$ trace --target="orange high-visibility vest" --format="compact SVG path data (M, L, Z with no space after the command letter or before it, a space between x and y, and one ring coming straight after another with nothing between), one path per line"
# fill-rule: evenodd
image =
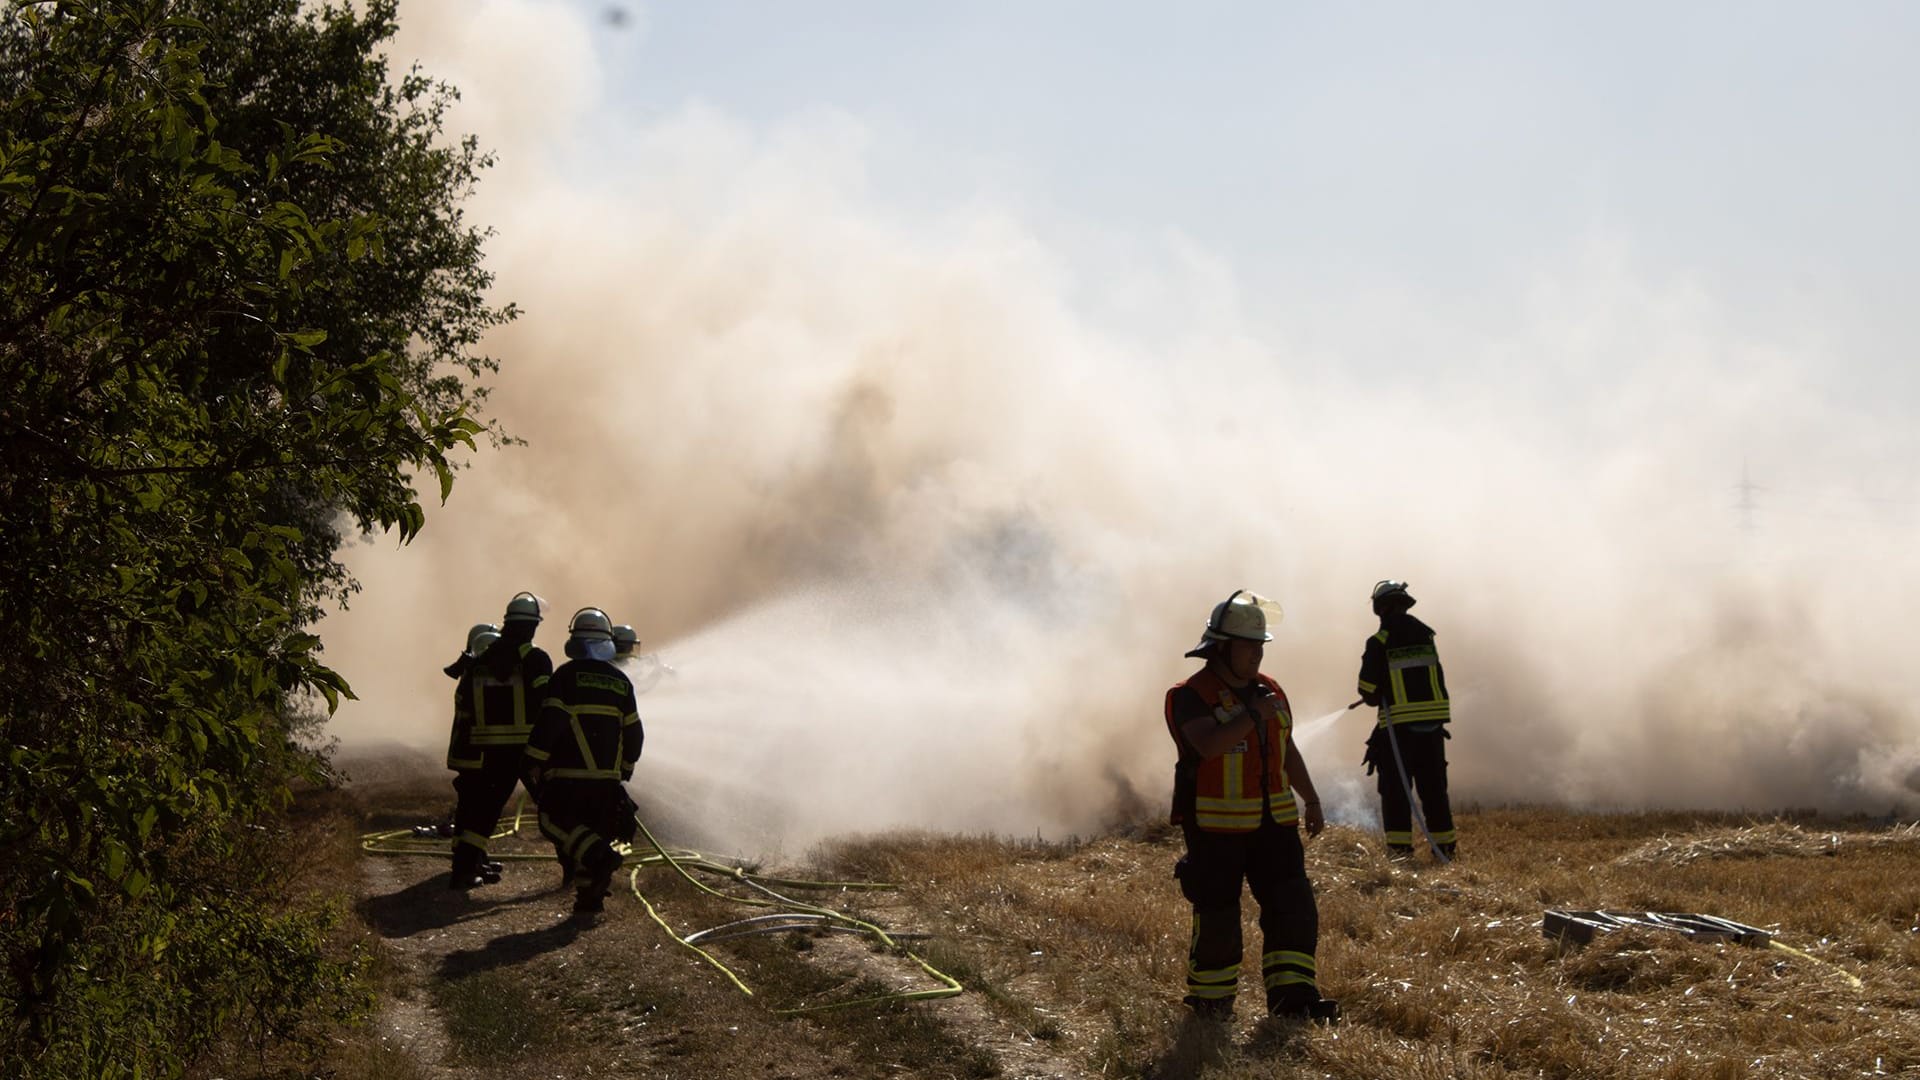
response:
M1177 727L1173 712L1175 693L1183 687L1192 688L1209 708L1253 708L1252 695L1229 687L1209 669L1203 669L1168 691L1165 703L1166 722L1181 755L1176 768L1176 791L1172 819L1175 824L1190 823L1207 832L1242 832L1257 829L1265 812L1275 824L1292 825L1298 823L1298 810L1285 772L1285 753L1292 722L1288 700L1277 682L1263 674L1256 677L1269 690L1277 711L1274 720L1260 720L1241 744L1209 760L1201 760L1188 748Z

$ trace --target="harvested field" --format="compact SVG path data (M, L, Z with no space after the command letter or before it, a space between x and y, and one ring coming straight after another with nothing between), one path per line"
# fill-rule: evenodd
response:
M485 1076L826 1076L1589 1077L1827 1077L1920 1073L1920 843L1913 824L1671 813L1598 815L1503 807L1461 815L1462 862L1451 867L1389 865L1375 836L1336 827L1308 846L1320 907L1322 991L1343 1001L1344 1023L1332 1028L1269 1024L1246 1006L1228 1028L1191 1023L1179 1003L1188 917L1169 873L1179 838L1150 820L1104 836L1054 843L981 836L902 834L841 839L785 874L890 880L902 887L890 893L840 893L818 901L897 930L933 935L912 947L968 988L957 998L788 1015L782 1009L933 985L911 962L846 936L799 932L715 942L710 950L756 992L749 997L657 927L633 895L618 892L594 926L570 929L551 863L511 863L496 896L453 904L428 881L443 865L427 859L365 859L362 908L414 976L406 1015L438 1021L430 1072ZM1547 907L1705 912L1770 929L1799 954L1626 930L1577 948L1545 940L1539 922ZM666 921L684 934L761 912L697 892L663 868L645 869L636 882ZM1250 956L1259 941L1250 901L1245 909ZM575 1033L555 1041L542 1025ZM384 799L404 790L383 780Z

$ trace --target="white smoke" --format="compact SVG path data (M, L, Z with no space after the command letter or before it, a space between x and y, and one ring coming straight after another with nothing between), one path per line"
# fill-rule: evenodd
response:
M1280 596L1290 612L1267 656L1304 726L1351 700L1373 580L1406 577L1439 638L1459 716L1450 750L1457 801L1881 810L1912 803L1915 674L1899 660L1911 641L1898 604L1919 577L1906 521L1869 519L1838 535L1826 521L1775 516L1747 532L1732 508L1740 468L1800 481L1916 448L1908 431L1826 402L1813 376L1833 359L1816 345L1749 340L1708 293L1638 269L1629 237L1599 233L1513 298L1502 326L1470 325L1409 297L1353 298L1354 312L1419 328L1426 348L1389 370L1346 362L1336 342L1296 347L1252 317L1229 266L1182 238L1111 245L1152 262L1086 265L1049 240L1045 224L983 201L907 214L866 180L871 137L857 117L824 113L763 130L696 103L637 120L611 115L583 16L563 4L491 0L407 4L397 52L457 78L465 96L454 123L478 132L504 163L469 209L499 232L488 248L501 293L527 312L487 344L504 361L493 410L529 447L482 454L410 549L379 541L348 559L366 592L323 627L331 658L361 695L334 722L346 741L444 739L447 689L438 672L469 623L495 616L519 588L629 621L677 670L641 700L649 741L637 779L740 844L798 843L839 830L896 826L1064 833L1167 798L1172 756L1160 705L1211 605L1241 586ZM1302 732L1302 752L1347 821L1370 818L1371 782L1357 775L1368 719L1361 710ZM559 619L540 638L558 654Z

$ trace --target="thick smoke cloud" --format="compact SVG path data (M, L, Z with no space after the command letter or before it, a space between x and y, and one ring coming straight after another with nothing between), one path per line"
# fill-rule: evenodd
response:
M1352 696L1374 579L1409 578L1441 643L1458 704L1451 753L1457 800L1884 811L1912 805L1918 676L1899 600L1917 583L1908 525L1823 481L1915 448L1898 426L1822 399L1817 373L1837 358L1808 343L1749 340L1710 294L1635 266L1631 236L1603 229L1483 320L1421 308L1419 297L1353 298L1353 310L1418 329L1425 347L1388 370L1286 340L1287 297L1238 296L1231 271L1180 239L1115 247L1156 256L1128 266L1077 262L1042 222L981 202L911 214L865 180L870 147L857 117L821 114L762 131L698 104L614 117L583 16L534 0L408 4L396 51L462 86L455 122L498 150L502 163L469 208L499 231L489 248L501 292L527 313L487 344L503 362L493 409L528 446L478 456L409 549L378 539L348 555L365 591L322 632L361 699L342 708L333 729L349 745L445 739L450 689L439 669L467 627L529 587L555 603L540 640L558 655L565 616L586 603L636 627L675 673L642 697L644 798L736 846L790 845L846 829L1086 830L1167 798L1172 753L1159 715L1213 603L1243 585L1288 607L1266 669L1288 688L1305 752L1338 817L1365 821L1372 796L1357 772L1367 718L1335 714ZM1742 462L1801 495L1761 494L1753 523L1733 507ZM1788 505L1868 507L1842 528Z

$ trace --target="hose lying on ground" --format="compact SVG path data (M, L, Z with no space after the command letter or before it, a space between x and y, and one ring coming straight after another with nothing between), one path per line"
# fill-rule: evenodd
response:
M793 899L773 888L860 891L892 890L898 886L885 882L813 881L751 874L745 867L718 862L690 849L667 849L637 817L636 827L653 850L643 855L633 845L614 844L630 866L629 889L651 917L672 939L710 964L748 997L755 993L731 968L697 944L762 933L797 930L857 933L872 938L889 951L905 956L943 985L932 988L870 996L844 1001L774 1010L777 1015L792 1015L900 1001L932 1000L962 993L962 985L901 944L900 939L929 936L918 934L894 934L873 923L824 906ZM665 864L701 892L736 903L782 909L774 913L724 924L684 936L676 932L639 888L641 870ZM411 828L362 834L361 849L369 855L451 858L447 839L420 837ZM526 819L524 796L520 797L513 814L498 821L490 839L516 837ZM762 895L741 897L717 890L693 876L693 871L729 879ZM488 858L496 861L553 860L552 852L489 852Z

